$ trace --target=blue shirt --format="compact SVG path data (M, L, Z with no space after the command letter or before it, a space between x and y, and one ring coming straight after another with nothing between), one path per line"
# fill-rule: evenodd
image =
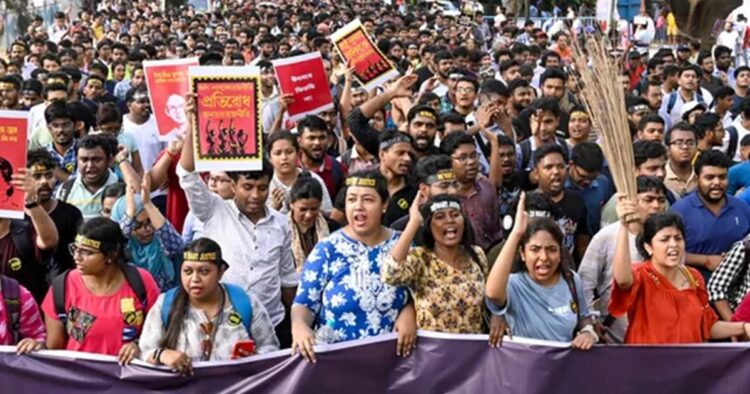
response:
M577 315L571 307L573 299L572 293L566 281L561 275L557 283L551 286L543 286L537 283L525 272L511 274L508 281L506 306L502 307L486 299L486 303L491 313L498 315L505 315L514 335L531 338L554 341L567 342L571 341L578 322L579 315L582 319L589 316L587 304L582 297L584 293L581 280L577 273L572 273L578 296L577 304L579 308Z
M316 317L316 325L320 327L328 325L336 331L334 342L358 339L392 332L397 316L407 301L407 288L385 285L381 279L381 269L383 261L390 253L398 238L400 233L393 231L389 239L374 247L370 247L347 236L342 229L319 241L304 263L296 298L293 303L307 307Z
M46 146L46 149L54 160L58 166L70 174L75 174L77 169L77 156L78 140L74 139L72 144L64 154L65 155L60 155L56 150L53 143Z
M735 242L741 240L750 230L750 206L743 201L733 196L727 195L726 202L717 217L705 207L697 192L692 192L673 205L671 210L681 216L685 225L685 246L688 253L707 255L717 255L727 252Z
M728 172L728 187L727 194L734 195L736 194L738 190L750 187L750 161L746 161L731 167Z
M585 202L587 213L587 220L589 231L593 234L599 230L601 222L601 215L602 209L612 196L614 192L609 179L601 173L591 184L590 186L584 189L574 184L568 176L565 182L565 188L581 195Z

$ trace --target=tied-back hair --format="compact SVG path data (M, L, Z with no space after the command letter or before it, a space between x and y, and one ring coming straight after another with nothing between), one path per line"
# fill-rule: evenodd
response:
M129 259L129 251L127 247L127 240L123 234L119 224L107 218L97 217L81 224L78 230L78 234L91 239L101 242L100 251L104 254L112 258L115 263L123 267Z
M439 195L432 198L424 204L420 210L422 215L425 219L421 227L421 234L425 247L431 251L434 251L435 243L435 239L431 230L431 224L433 215L430 211L430 206L434 203L444 201L461 201L454 196L446 195ZM476 264L480 266L480 271L482 270L478 254L474 251L475 239L474 230L470 220L462 210L460 211L464 221L464 228L460 244L469 256Z
M547 218L529 218L528 226L521 239L519 245L519 251L522 250L534 235L539 232L544 231L551 235L560 249L560 261L558 269L562 275L566 272L573 271L574 264L572 256L568 250L564 247L563 242L564 236L560 227L554 220ZM525 264L518 253L512 271L513 272L527 272L527 268Z
M645 247L646 244L651 245L654 237L659 231L665 228L673 227L679 230L684 238L685 230L684 223L679 215L672 213L660 213L652 216L647 219L644 224L642 233L636 237L636 245L637 249L642 256L647 256L650 260L652 254L647 251Z
M185 317L189 306L189 296L181 282L176 290L176 294L170 311L168 323L165 329L165 333L160 342L159 346L168 349L176 349L180 335L183 330ZM184 252L206 253L221 252L220 246L213 240L206 238L198 238L185 246Z

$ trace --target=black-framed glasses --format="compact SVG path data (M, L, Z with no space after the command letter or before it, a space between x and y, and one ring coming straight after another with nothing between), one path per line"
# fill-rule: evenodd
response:
M68 246L68 250L71 256L75 257L77 253L78 254L85 258L88 257L92 256L96 254L103 253L100 251L86 249L79 247L74 243L70 243Z

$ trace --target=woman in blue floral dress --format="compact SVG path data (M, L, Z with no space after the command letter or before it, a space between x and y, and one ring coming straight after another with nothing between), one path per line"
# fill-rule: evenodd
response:
M292 310L293 355L298 351L308 360L315 362L314 348L317 330L317 339L332 343L374 336L399 331L397 353L406 357L414 347L416 335L416 318L406 288L387 285L381 281L381 266L395 244L400 234L381 225L381 219L386 206L388 195L386 181L378 171L362 171L354 174L347 179L345 211L348 225L318 243L308 257L303 266L300 282Z

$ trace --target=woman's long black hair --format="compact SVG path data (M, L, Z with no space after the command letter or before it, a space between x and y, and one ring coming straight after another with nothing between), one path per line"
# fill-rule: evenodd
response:
M430 199L421 207L420 211L424 220L421 229L421 233L424 244L430 251L434 251L435 243L435 239L431 229L431 224L433 215L430 211L430 206L434 203L445 201L451 201L460 203L459 199L450 195L439 195ZM460 244L472 260L478 264L480 261L478 256L473 247L475 244L475 237L473 228L469 219L463 211L460 211L464 220L464 229Z
M562 231L557 223L551 219L547 218L530 218L528 224L527 228L522 237L519 244L519 251L523 249L533 236L540 231L548 232L553 238L560 249L560 263L558 269L561 273L573 270L574 264L573 259L569 251L564 247L563 242L564 236ZM527 268L525 262L521 260L519 252L513 267L512 272L527 272Z
M181 282L180 284L169 313L169 317L165 335L163 336L159 346L168 349L176 349L180 335L183 329L185 317L187 313L189 301L188 294ZM189 252L204 253L221 252L220 246L214 241L207 238L198 238L185 246L184 251Z

